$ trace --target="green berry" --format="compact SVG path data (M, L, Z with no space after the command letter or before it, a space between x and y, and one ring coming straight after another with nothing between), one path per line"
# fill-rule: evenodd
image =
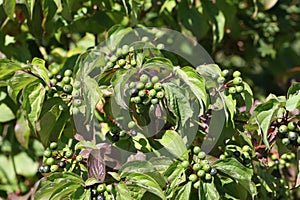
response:
M74 106L77 107L81 106L82 105L82 101L79 99L75 99L73 103Z
M148 93L148 96L151 97L152 97L156 96L156 92L157 93L155 89L151 89Z
M279 133L286 133L288 131L288 127L285 125L281 125L278 129Z
M122 59L118 60L118 65L122 67L123 66L126 64L126 60L125 59Z
M300 144L300 136L298 136L297 139L297 143Z
M229 74L229 70L225 69L222 71L221 72L221 76L226 78Z
M221 154L219 158L220 159L222 160L227 158L226 157L224 154Z
M161 99L164 97L164 92L163 91L159 91L158 93L157 91L156 98Z
M71 85L66 85L63 87L63 91L68 94L70 94L72 92L73 88Z
M53 75L57 75L59 73L59 69L57 68L52 68L51 73Z
M193 153L195 154L199 154L201 152L201 148L199 146L195 146L193 149Z
M132 121L128 122L128 125L127 125L129 129L133 129L135 126L136 125L134 121Z
M72 94L73 98L79 98L80 96L80 91L78 90L73 90Z
M208 164L204 164L206 165L203 165L203 170L206 172L210 172L211 168L212 167Z
M58 167L59 169L58 165L51 165L50 170L52 173L58 171Z
M69 150L65 152L65 156L68 158L71 158L73 155L73 151L71 150Z
M52 151L50 150L45 150L43 154L46 158L50 158L52 155Z
M154 84L154 88L157 92L158 91L162 89L162 84L159 82L158 82Z
M77 154L76 159L77 162L81 162L83 159L84 158L80 155L78 155Z
M159 100L156 98L152 99L151 100L151 104L155 105L156 104L157 104Z
M48 158L47 158L45 162L45 164L49 165L53 165L55 163L55 159L52 157Z
M297 140L298 136L298 133L293 131L290 131L288 134L288 136L289 140L293 140L291 141Z
M159 51L160 50L164 49L164 44L160 43L159 44L158 43L156 47Z
M198 153L198 158L202 160L206 158L206 153L202 151Z
M181 162L181 166L184 168L190 167L188 166L190 165L189 161L185 160Z
M238 85L242 83L243 81L241 77L237 77L233 79L232 82L234 85Z
M201 165L199 163L195 163L192 168L193 168L193 170L197 172L198 171L201 169Z
M139 80L143 83L147 83L148 81L148 75L144 74L141 75Z
M225 82L225 78L221 76L222 77L218 77L217 81L219 84L223 84Z
M71 82L71 78L67 76L65 76L64 78L63 76L62 82L65 84L69 84Z
M293 121L292 121L288 123L288 129L292 131L296 129L296 123Z
M273 161L278 159L278 156L275 154L273 154L272 153L271 158Z
M141 102L141 97L139 96L135 97L134 98L134 103L138 104L139 103Z
M121 130L123 131L120 131L119 135L120 137L124 137L126 135L126 131L125 130Z
M154 76L151 78L151 82L155 84L156 83L159 81L159 77L158 76Z
M236 92L236 88L234 87L229 87L228 91L230 95L231 94L235 94Z
M189 176L189 180L192 182L195 182L198 178L196 174L192 174Z
M241 76L241 72L239 71L234 71L233 73L233 77L236 77L234 78L239 77Z
M127 45L123 45L122 48L121 53L124 55L128 54L129 50L129 46Z
M282 140L282 144L285 145L291 144L290 143L290 142L288 138L283 138Z
M57 84L57 80L53 78L53 79L50 80L50 81L52 85L56 85Z
M249 145L245 145L242 147L242 151L247 152L249 152L251 149Z
M197 176L201 178L205 176L206 172L204 170L200 170L197 172Z
M112 62L112 63L116 61L118 59L116 55L112 55L110 58L110 62ZM119 49L118 48L118 50L119 50ZM120 50L121 52L121 49ZM118 54L118 51L117 52Z
M143 84L145 83L139 82L136 84L136 88L139 90L140 90L144 89L145 85Z
M129 85L130 90L131 89L136 87L136 83L135 82L131 82Z
M199 189L200 185L200 181L198 181L194 183L193 186L195 189Z
M237 94L238 93L240 93L244 91L244 87L241 85L236 85L238 86L235 86Z
M205 179L206 181L210 181L212 178L211 174L207 173L205 175Z
M138 93L138 96L141 97L145 97L146 95L146 91L142 90L141 89Z
M148 89L148 90L153 88L153 83L152 82L148 82L145 84L145 88Z
M78 88L79 90L81 86L81 82L77 81L75 81L73 85L74 88L78 90Z
M104 184L100 184L96 187L98 188L96 189L98 193L102 193L102 192L106 191L106 185Z
M58 145L56 142L51 142L49 146L51 150L52 149L53 150L57 149Z
M68 69L64 72L64 76L70 77L72 74L72 70Z

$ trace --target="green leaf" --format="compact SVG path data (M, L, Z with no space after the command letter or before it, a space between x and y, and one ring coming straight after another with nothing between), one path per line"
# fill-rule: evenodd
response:
M270 99L270 100L257 106L255 110L253 115L255 118L256 122L258 125L260 130L263 137L263 141L267 147L269 147L268 138L267 140L268 134L268 130L273 119L276 114L276 113L280 107L280 104L278 100L276 99Z
M2 123L10 121L14 119L15 119L15 115L14 114L11 110L6 104L2 103L0 103L0 122Z
M241 94L242 97L245 103L247 113L248 112L249 112L251 108L253 105L253 94L251 89L249 85L245 82L243 82L244 90Z
M190 180L189 182L181 187L177 193L174 199L190 199L190 195L191 191L192 183Z
M149 162L151 162L151 163L157 172L158 171L160 173L164 173L169 167L173 162L171 159L172 158L164 157L154 157L150 159Z
M180 162L176 161L178 162L174 162L166 171L165 176L170 184L170 185L166 192L167 198L169 198L173 196L176 190L180 185L182 183L186 181L186 177L184 171L185 173L185 169L179 166L180 164Z
M202 182L201 180L199 191L198 189L199 194L198 192L199 199L204 199L202 198L209 200L221 199L220 198L220 196L214 184L214 182Z
M10 19L13 20L14 16L14 12L16 4L16 0L4 0L3 7L5 12Z
M26 120L23 114L19 114L19 115L16 122L14 129L16 138L18 141L23 147L28 148L29 141L30 137L30 129Z
M25 177L30 177L35 176L38 169L39 164L33 160L32 159L28 154L24 152L21 152L19 153L13 157L15 164L16 169L16 173Z
M176 72L183 82L189 86L189 88L197 98L201 106L201 111L200 109L199 115L203 115L205 111L204 108L205 110L204 106L207 106L208 96L206 92L205 84L205 80L196 72L194 68L188 66L181 69L179 68L175 68L175 74Z
M137 173L133 173L129 175L128 175L126 180L130 181L134 184L139 186L147 190L147 191L156 195L162 199L166 199L164 193L157 182L150 176L145 174Z
M119 182L116 187L117 194L116 199L117 200L135 200L135 198L131 197L130 192L129 190L123 182Z
M253 173L253 170L247 168L234 158L229 158L225 159L216 161L213 165L218 171L223 173L230 177L238 184L242 185L249 193L253 198L257 193L257 191L254 183L251 181Z
M300 83L293 83L289 89L288 92L288 98L286 102L286 108L288 111L292 111L296 109L299 109L300 107Z
M162 84L165 92L165 96L167 100L167 105L171 112L173 113L177 120L177 126L176 128L180 126L184 126L187 121L193 116L193 111L190 104L189 100L189 96L186 91L180 88L176 84L169 82L167 82Z
M3 59L1 60L0 58L0 80L5 80L7 76L17 71L17 70L21 70L23 68L20 65L14 62L7 60ZM9 2L12 2L8 0L6 0Z
M173 130L167 130L163 135L161 139L157 139L158 142L166 148L168 152L177 157L179 157L186 156L183 158L188 159L187 157L188 155L184 153L188 150L187 149L185 143L184 144L183 140L177 132Z
M39 82L33 82L24 89L23 100L23 108L26 112L26 117L29 123L29 127L30 127L32 131L36 133L36 129L35 124L37 121L39 117L40 113L42 109L42 105L45 97L45 89L41 83Z
M45 66L45 61L41 59L37 58L33 58L32 63L31 61L32 73L33 73L39 77L48 85L50 85L50 81L49 79L47 70Z
M224 109L226 117L227 124L229 120L231 121L234 126L234 117L236 109L236 105L237 105L236 99L231 96L233 95L226 95L225 92L221 92L223 93L220 93L220 95L222 102L225 107Z
M119 171L120 176L123 178L127 176L132 173L136 173L151 172L155 172L154 167L149 161L141 160L133 160L135 161L131 161L124 164Z

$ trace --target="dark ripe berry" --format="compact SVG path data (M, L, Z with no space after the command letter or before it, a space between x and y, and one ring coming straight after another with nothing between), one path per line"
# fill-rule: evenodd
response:
M39 167L38 171L41 173L45 173L43 164L42 166Z
M192 174L189 176L189 180L192 182L195 182L198 178L196 174Z
M57 82L58 82L62 81L63 77L59 74L55 76L57 77L56 78Z
M47 158L45 162L45 164L49 165L53 165L55 161L56 160L52 157L48 158Z
M50 150L45 150L43 154L46 158L48 158L52 156L52 151Z
M104 184L99 184L97 187L97 191L98 193L102 193L102 192L106 191L106 185Z
M67 76L65 76L64 78L63 76L62 82L65 84L69 84L71 82L71 78Z
M279 160L277 158L275 161L274 159L274 164L277 165L279 164Z
M158 82L154 84L154 88L157 92L158 91L162 89L162 84Z
M238 93L239 93L243 92L244 88L242 85L237 85L239 86L235 86L237 94Z
M134 121L132 121L128 122L128 125L127 125L129 129L130 129L134 128L136 124L135 123Z
M192 168L193 168L193 170L197 172L198 171L201 169L201 165L199 163L195 163Z
M70 158L74 155L73 154L72 150L69 150L65 152L65 156L68 158Z
M131 89L136 87L136 83L135 82L131 82L129 85L130 90Z
M118 65L122 67L123 66L126 64L126 60L125 59L122 59L118 60Z
M80 90L81 85L80 81L75 81L73 85L74 88L78 90L79 88Z
M145 83L139 82L136 84L136 88L139 90L140 90L144 89L145 85L143 84Z
M138 104L139 103L141 102L141 97L139 96L135 97L134 98L134 103Z
M49 149L56 150L58 146L59 145L55 142L51 142L49 146L51 148Z
M278 129L279 133L286 133L288 131L288 127L285 125L281 125Z
M148 75L144 74L141 75L139 80L143 83L147 83L148 81Z
M203 164L203 169L205 172L209 172L211 170L211 166L209 164L205 164L204 166Z
M44 173L49 173L50 171L50 165L45 165L43 166L44 170Z
M226 78L229 74L229 70L225 69L222 71L221 72L221 76Z
M296 123L292 121L288 123L288 129L292 131L296 129Z
M217 169L215 168L211 168L210 175L211 175L213 176L217 174Z
M145 97L146 95L146 91L145 90L141 90L138 92L138 96L141 97Z
M181 166L184 168L190 167L188 166L190 165L189 161L185 160L181 162Z
M237 77L235 78L234 78L232 82L233 82L234 85L238 85L242 83L243 81L241 77Z
M81 162L83 159L84 158L80 155L78 155L77 154L76 159L77 162Z
M241 72L239 71L234 71L233 73L233 77L236 77L234 78L239 77L241 76Z
M82 101L80 99L76 99L73 101L73 105L76 107L78 107L82 105Z
M104 194L100 193L102 194L97 195L96 200L105 200L105 198Z
M119 141L119 135L113 135L112 137L112 141L115 142Z
M197 172L197 176L201 178L205 176L206 172L204 170L200 170Z
M202 160L205 159L206 155L206 153L202 151L198 153L198 158Z
M131 95L133 96L137 96L139 91L137 88L133 88L132 90L131 88Z
M148 82L145 84L145 88L148 89L148 90L153 88L153 83L152 82Z
M66 161L60 161L58 165L60 168L65 168L66 166Z
M155 84L156 83L159 81L159 77L158 76L154 76L151 78L151 82Z
M157 91L156 98L161 99L164 97L164 92L163 91L159 91L158 93Z
M137 131L133 130L131 132L131 136L136 136L137 135Z
M219 84L223 84L225 82L225 78L223 77L218 77L217 81Z
M199 154L201 150L202 149L198 146L195 146L193 149L193 153L195 154Z
M155 105L156 104L157 104L159 100L156 98L152 99L151 100L151 104Z
M69 77L72 75L72 70L68 69L64 72L64 76Z
M205 179L206 181L210 181L212 178L211 174L207 173L205 175Z
M78 90L73 90L72 95L74 98L79 98L80 96L80 91Z
M290 144L290 140L287 138L283 138L282 140L282 144L285 145L289 145Z
M241 153L238 151L234 151L233 154L234 156L239 157L240 157Z
M63 91L66 93L71 94L71 93L73 89L74 88L70 85L66 85L63 87Z
M293 131L290 131L288 134L289 141L290 140L294 141L297 140L298 136L298 133Z
M235 94L236 92L236 88L234 87L229 87L228 91L230 95L231 94Z

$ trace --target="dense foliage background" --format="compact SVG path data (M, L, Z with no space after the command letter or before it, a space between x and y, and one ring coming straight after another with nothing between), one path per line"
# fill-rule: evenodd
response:
M80 54L104 41L110 28L117 24L127 27L166 27L180 32L195 39L207 50L214 60L222 69L226 68L241 71L244 79L252 88L255 99L263 100L271 93L278 95L286 95L292 82L299 81L300 69L300 6L298 1L257 0L248 1L232 0L190 0L184 1L168 0L164 1L154 0L141 1L137 0L121 1L105 0L101 1L93 0L0 0L0 59L8 59L14 62L6 64L14 71L17 64L24 65L28 63L44 65L49 69L58 66L63 69L72 69L77 59ZM18 196L28 193L33 186L42 176L38 171L46 145L32 134L22 113L26 108L17 100L20 94L7 88L7 82L13 75L2 73L0 79L0 197L7 198L8 194L13 193ZM23 75L10 81L10 88L17 88L19 93L26 84L29 76ZM289 94L294 94L291 90Z

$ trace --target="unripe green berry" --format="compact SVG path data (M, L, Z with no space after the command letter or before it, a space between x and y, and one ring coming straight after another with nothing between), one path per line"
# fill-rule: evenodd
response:
M221 72L221 76L226 78L229 74L229 70L225 69L222 71Z
M241 76L241 72L239 71L234 71L233 73L233 77L236 77L234 78L239 77Z
M224 154L221 154L219 158L220 159L222 160L227 158L226 157Z
M99 184L97 187L97 191L98 193L102 193L102 192L106 191L106 185L104 184Z
M134 103L138 104L139 103L141 102L141 97L139 96L135 97L134 98Z
M206 158L206 153L202 151L198 153L198 158L202 160Z
M76 159L77 162L81 162L83 159L84 158L80 155L78 155L77 154Z
M200 181L198 181L194 183L193 186L195 189L199 189L200 185Z
M53 75L57 75L59 72L59 68L52 68L51 73Z
M72 92L73 88L71 85L66 85L63 87L63 91L66 93L70 94Z
M153 88L153 83L152 82L148 82L145 84L145 88L148 89L148 90Z
M156 104L157 104L159 100L156 98L152 99L151 100L151 104L155 105Z
M68 69L64 72L64 76L69 77L72 75L72 70Z
M121 130L123 131L120 131L119 135L120 137L124 137L126 135L126 131L125 130Z
M181 164L182 168L186 168L189 167L190 164L189 161L185 160L181 162Z
M164 44L160 43L158 44L157 45L157 49L160 50L164 49Z
M156 96L156 92L157 93L155 89L151 89L148 93L148 96L151 97L152 97Z
M290 141L291 139L293 141L297 139L298 137L298 133L293 131L291 131L288 133L288 137Z
M52 155L52 151L50 150L45 150L43 154L46 158L50 158Z
M144 90L140 90L138 94L139 97L145 97L146 96L146 92Z
M136 88L139 90L140 90L144 89L145 85L143 84L145 83L139 82L136 84Z
M235 94L236 92L236 88L234 87L229 87L228 91L230 95L231 94Z
M55 142L51 142L49 146L51 148L49 149L56 150L58 146L59 145Z
M122 65L123 67L126 63L125 59L122 59L118 60L118 65L122 67Z
M278 159L278 156L275 154L273 154L272 153L271 158L273 161Z
M189 180L192 182L195 182L198 178L196 174L192 174L189 176Z
M201 165L199 163L195 163L192 168L193 168L193 170L197 172L198 171L201 169Z
M297 143L300 144L300 136L298 136L297 139Z
M65 152L65 156L68 158L71 158L73 155L73 151L71 150L69 150Z
M71 82L71 78L66 76L64 78L63 76L62 82L65 84L69 84Z
M278 129L279 133L286 133L288 131L288 127L285 125L281 125Z
M162 89L162 84L159 82L158 82L154 84L154 88L157 92L158 91Z
M297 127L295 122L293 121L292 121L288 123L288 129L291 131L295 130L296 128Z
M157 91L156 98L161 99L164 97L164 92L163 91L159 91L158 93Z
M73 98L79 98L81 93L80 92L79 90L73 90L72 94Z
M290 142L288 138L283 138L282 140L282 144L285 145L291 144L290 143Z
M75 99L73 103L74 106L77 107L81 106L82 105L82 101L79 99Z
M244 91L244 87L241 85L236 85L238 86L235 86L237 94L238 93L240 93Z
M73 85L74 88L78 90L78 88L79 90L81 86L81 82L79 81L75 81Z
M154 76L151 78L151 82L155 84L156 83L159 81L159 77L158 76Z
M136 66L136 64L137 64L135 60L131 60L130 63L131 66Z
M212 167L208 164L204 164L206 165L203 165L203 170L206 172L210 172L211 168Z
M223 84L225 82L225 78L221 76L222 77L218 77L217 81L219 84Z
M237 77L233 79L232 82L234 85L238 85L242 83L243 81L241 77Z
M111 193L113 188L112 184L110 184L106 186L106 191L109 193Z
M128 125L127 125L129 129L133 129L135 126L136 125L134 121L132 121L128 122Z
M197 172L197 176L201 178L205 176L206 172L204 170L200 170Z
M57 84L57 80L53 78L53 79L50 80L50 81L52 85L56 85Z
M205 179L206 181L210 181L212 178L211 174L207 173L205 175Z
M199 154L201 150L202 149L198 146L195 146L193 149L193 153L195 154Z
M148 75L144 74L141 75L139 80L143 83L147 83L148 81Z
M51 165L50 170L52 173L58 171L58 167L59 169L58 165Z
M130 90L131 89L136 87L136 83L135 82L131 82L129 85Z
M49 165L53 165L55 161L56 160L52 157L48 158L47 158L45 162L45 164Z

